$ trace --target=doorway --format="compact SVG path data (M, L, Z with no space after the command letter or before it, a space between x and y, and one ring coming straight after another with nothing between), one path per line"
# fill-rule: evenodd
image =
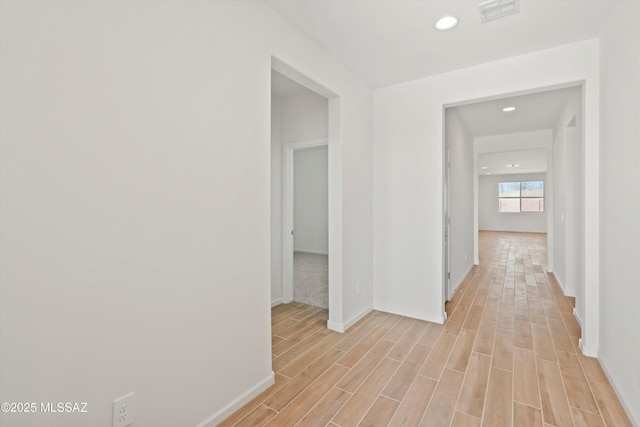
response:
M328 269L329 265L328 228L328 151L327 140L323 139L290 143L285 146L285 173L284 177L285 199L285 230L292 230L291 245L287 250L286 256L291 258L292 275L291 286L286 289L289 300L325 309L329 309Z
M575 317L581 324L585 314L584 302L586 241L583 237L586 227L584 219L586 193L584 183L585 167L583 128L583 86L579 82L562 86L535 90L445 106L445 150L450 152L445 158L443 168L450 176L442 186L448 200L449 216L444 217L442 226L448 226L448 244L444 259L448 256L452 280L447 288L447 277L443 277L443 290L448 298L467 273L467 251L471 246L474 264L478 265L478 230L537 232L546 233L547 251L546 273L552 274L567 296L576 297ZM500 185L519 184L517 198L507 200L517 204L517 209L504 209L500 197L516 197L512 194L501 194ZM532 181L543 182L544 192L534 210L528 205ZM469 234L460 230L470 224L474 227ZM457 221L456 217L463 217L465 221Z
M344 333L342 302L342 260L341 256L342 238L341 229L342 215L340 157L340 99L338 95L300 73L276 58L272 58L271 149L271 306L294 301L294 255L296 231L299 227L294 224L294 154L324 150L326 173L324 184L326 195L324 246L319 249L300 247L301 252L321 252L326 259L324 272L320 274L326 283L324 300L328 310L327 328ZM289 102L281 103L283 97L290 97Z

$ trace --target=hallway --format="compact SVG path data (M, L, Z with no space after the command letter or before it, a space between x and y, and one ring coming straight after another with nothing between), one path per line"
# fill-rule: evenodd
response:
M581 329L572 314L573 300L564 296L552 277L546 273L546 238L545 234L480 232L480 266L474 268L446 308L448 319L444 325L373 311L342 335L326 329L326 310L294 303L272 308L273 368L277 383L227 419L221 426L357 426L541 426L632 426L597 360L583 356L577 347Z

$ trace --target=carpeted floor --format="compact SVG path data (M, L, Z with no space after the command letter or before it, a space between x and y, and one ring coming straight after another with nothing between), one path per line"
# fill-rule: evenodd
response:
M328 256L302 252L294 252L294 301L326 309L328 308Z

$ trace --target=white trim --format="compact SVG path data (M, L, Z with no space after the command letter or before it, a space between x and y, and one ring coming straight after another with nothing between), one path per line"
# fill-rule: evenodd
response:
M559 278L556 276L555 272L551 272L551 273L555 279L559 286L563 294L563 295L567 296L566 288Z
M448 296L448 301L451 300L451 299L460 287L462 284L468 277L475 265L471 264L468 269L467 271L462 277L455 287L453 287Z
M598 358L598 361L610 384L613 389L627 416L631 422L635 427L639 426L638 422L632 417L632 413L629 407L624 400L615 383L612 379L608 369L607 369L605 364Z
M272 55L271 58L271 69L275 70L286 77L326 98L330 99L338 96L336 93L295 69L276 56Z
M599 132L600 113L597 95L599 88L599 81L595 79L582 84L582 144L583 152L582 175L583 195L582 204L583 220L582 224L583 234L583 256L582 265L583 271L582 278L584 282L582 295L583 301L582 307L583 323L582 335L586 349L595 349L592 354L596 354L599 346L600 310L600 252L599 245L600 219L599 215L600 197L600 172L599 151L600 147ZM587 84L592 89L587 93Z
M195 426L196 427L213 427L217 425L255 397L275 383L275 376L273 370L268 377L259 382L225 406Z
M328 120L329 124L328 137L328 213L328 220L329 234L328 238L329 256L329 307L328 320L333 324L339 324L344 322L343 292L343 236L342 229L343 223L342 206L342 148L340 122L341 124L341 101L339 97L329 98L329 105Z
M339 94L329 89L286 63L281 59L271 55L271 69L312 90L328 99L328 136L327 140L328 150L328 222L329 234L328 238L329 252L329 314L328 325L329 329L333 329L331 325L338 325L343 324L343 253L342 224L343 220L342 209L342 168L341 99ZM287 277L287 274L291 275L292 270L285 270L286 263L290 262L292 267L292 260L283 257L283 302L289 302L292 298L292 285L290 294L286 295L284 282L292 283L292 277ZM283 240L283 255L285 242L289 242L291 229L288 230L287 239ZM285 193L283 181L283 204ZM283 175L286 169L283 162ZM286 211L282 211L284 216Z
M328 319L327 324L327 328L331 330L339 333L343 333L346 331L345 326L343 323L338 323L334 321Z
M443 314L434 318L427 317L415 314L408 313L404 310L396 310L392 308L379 305L374 305L373 309L386 313L399 315L404 317L408 317L433 323L444 324L447 317L446 312L447 311L443 311Z
M373 306L369 305L358 313L345 323L344 328L345 332L347 330L356 323L368 314L373 310Z
M283 172L282 183L282 207L283 221L282 236L283 290L282 288L283 301L287 303L293 301L293 264L294 238L292 233L294 224L294 154L295 150L312 148L315 147L328 146L328 138L320 138L311 140L292 142L283 145L283 153L282 168ZM329 188L329 200L332 196L331 191ZM329 233L331 236L331 226L330 229ZM330 263L328 268L331 269Z
M575 306L573 309L573 313L574 317L578 323L581 329L582 329L582 320Z
M294 252L298 252L305 253L321 255L328 255L328 252L322 251L313 250L307 249L300 249L296 248L295 250L294 248Z
M283 303L283 298L281 297L271 301L271 307L274 307Z
M330 329L340 333L343 333L373 310L373 306L369 305L350 319L345 323L337 323L328 321L327 327Z
M585 342L584 338L580 338L579 341L579 347L582 353L586 356L597 358L597 354L598 354L597 348L592 348L586 345Z

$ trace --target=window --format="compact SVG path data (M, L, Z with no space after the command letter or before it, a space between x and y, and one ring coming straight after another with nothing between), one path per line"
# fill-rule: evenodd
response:
M498 184L499 208L499 212L503 213L522 212L544 212L544 181L529 181L527 182L502 182Z

